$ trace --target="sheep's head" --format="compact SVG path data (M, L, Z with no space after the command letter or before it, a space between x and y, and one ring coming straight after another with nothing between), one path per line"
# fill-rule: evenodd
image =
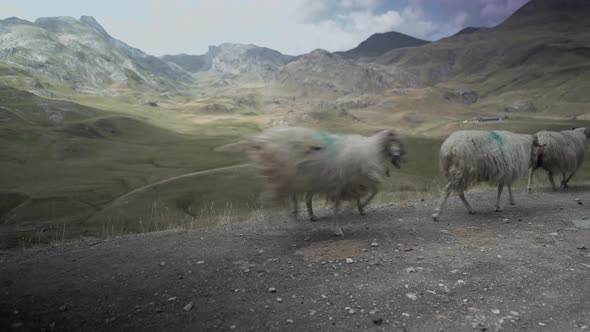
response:
M392 130L383 130L377 133L384 136L382 141L383 145L383 151L392 164L397 168L401 168L401 163L405 161L406 151L406 143L404 138L398 133Z
M590 127L573 127L572 130L584 133L587 138L590 138Z

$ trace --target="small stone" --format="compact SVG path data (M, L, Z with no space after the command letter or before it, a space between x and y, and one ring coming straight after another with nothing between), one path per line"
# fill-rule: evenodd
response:
M407 251L412 251L414 248L410 246L403 246L399 248L403 251L409 252Z
M268 291L271 293L276 293L277 292L276 288L272 287L268 288Z
M374 309L368 312L370 313L368 314L373 315L375 314L379 311L376 309Z
M417 260L423 260L424 258L424 256L417 256Z
M584 216L580 219L583 220L587 220L590 218L588 216Z
M414 301L418 300L417 299L417 295L414 293L407 293L406 296L410 299Z
M178 297L171 297L166 300L169 302L175 302L177 298Z
M456 269L452 270L451 269L450 273L454 274L458 273L458 270Z
M545 326L547 324L540 322L537 323L541 326Z
M277 297L276 300L278 303L282 303L283 301L283 299L279 297Z
M350 264L355 262L354 261L352 258L347 258L345 259L346 263Z
M408 313L402 313L402 316L410 317L410 314Z
M194 303L190 302L184 306L183 309L183 310L188 312L189 311L193 308L193 304Z
M166 264L166 262L164 261L162 261L158 264L161 266L165 266Z
M463 280L457 280L457 283L456 281L455 286L465 285L467 283Z
M383 323L383 318L375 318L374 320L373 318L373 323L376 325L382 325Z
M509 311L510 315L515 316L519 316L519 313L515 311Z
M492 312L493 313L497 315L500 314L500 310L498 309L493 309L491 310Z
M199 261L195 264L200 265L205 263L205 261Z
M15 329L21 328L24 324L21 322L16 322L12 324L11 327Z
M315 315L317 311L315 310L309 310L309 315L311 316Z
M67 310L68 309L66 305L63 305L59 307L59 310L63 312Z
M231 325L230 328L230 330L235 330L236 329L236 325Z
M348 310L348 312L351 316L352 315L356 313L356 310L351 308L351 309Z
M286 322L288 324L293 324L294 323L293 319L287 319Z
M416 271L417 270L413 267L409 267L404 270L408 273L415 273Z
M587 247L585 245L581 245L577 247L577 249L582 250L587 250Z
M556 237L559 235L557 232L553 232L548 234L551 236Z
M374 243L371 243L371 247L377 247L380 245L376 242L372 242Z

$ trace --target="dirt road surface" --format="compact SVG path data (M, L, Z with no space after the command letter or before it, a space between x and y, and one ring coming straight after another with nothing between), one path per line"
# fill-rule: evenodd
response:
M370 208L367 216L361 217L352 208L343 212L342 221L345 236L342 240L331 235L327 211L317 211L325 218L317 223L291 221L285 216L267 216L242 223L192 231L157 233L106 239L90 239L23 251L4 253L0 256L0 331L391 331L590 331L590 186L574 188L565 193L542 191L526 196L520 189L516 194L517 206L506 206L504 212L494 212L494 192L474 193L468 197L478 214L468 215L458 199L452 198L440 222L434 223L430 217L435 201L420 201Z

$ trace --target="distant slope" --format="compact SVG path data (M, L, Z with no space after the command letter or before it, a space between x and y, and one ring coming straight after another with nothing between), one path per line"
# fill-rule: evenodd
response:
M396 87L416 87L419 83L416 77L402 69L394 66L385 66L373 63L366 63L344 58L323 50L316 50L280 68L270 83L272 87L297 94L308 95L314 95L331 94L340 95L352 93L361 93L365 92L374 93Z
M225 43L218 46L210 46L208 52L202 55L188 55L184 54L176 55L166 55L162 57L163 60L175 63L186 70L193 73L197 72L212 71L222 73L227 73L237 75L247 73L263 72L272 71L294 60L297 57L283 54L275 50L250 44L243 44Z
M364 41L360 43L357 47L347 51L334 53L347 58L372 57L381 55L391 50L399 48L419 46L430 43L427 41L415 38L398 32L392 31L393 32L379 33L374 34Z
M50 17L37 19L34 23L14 18L0 20L0 65L17 68L41 79L53 81L84 91L99 91L110 88L126 87L145 87L153 89L169 89L190 81L190 75L179 67L147 54L111 37L92 17L84 16L79 20L69 17Z
M408 70L416 75L426 84L435 84L443 82L453 82L477 88L483 95L499 95L505 93L516 94L516 90L526 94L536 93L548 99L558 99L565 102L590 102L590 54L590 2L583 0L552 1L548 0L532 0L517 11L503 23L496 27L487 29L479 29L470 33L464 33L419 47L393 50L377 58L376 62L387 65L394 65Z

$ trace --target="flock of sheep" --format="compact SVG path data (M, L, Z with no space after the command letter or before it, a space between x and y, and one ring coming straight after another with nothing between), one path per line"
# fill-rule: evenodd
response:
M309 218L316 220L312 207L312 195L320 195L333 204L334 211L332 228L335 236L342 236L343 232L338 223L338 213L343 201L355 201L360 214L364 214L364 209L378 192L379 186L389 174L389 163L399 169L407 154L407 145L401 134L391 130L383 130L369 136L334 134L302 127L276 127L267 130L250 141L250 156L258 172L267 179L274 198L278 200L291 200L293 205L292 215L296 218L298 213L298 197L305 197ZM453 191L457 194L470 214L475 212L464 196L465 191L477 183L486 182L499 186L495 211L501 211L500 198L505 185L508 190L510 204L514 204L511 186L515 180L529 173L528 189L530 193L533 173L539 168L546 170L554 190L556 189L552 174L561 173L564 188L582 164L590 133L590 128L579 128L559 132L541 131L534 135L520 134L504 131L485 131L467 130L454 132L442 144L439 156L440 167L448 182L443 190L439 204L432 216L437 222L448 197Z

